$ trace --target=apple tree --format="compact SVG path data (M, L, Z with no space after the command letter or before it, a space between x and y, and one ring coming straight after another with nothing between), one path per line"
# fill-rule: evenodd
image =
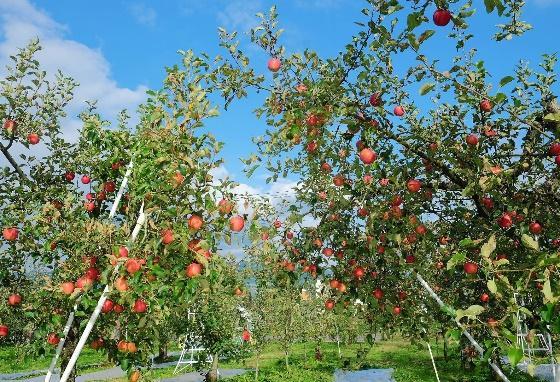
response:
M533 318L541 331L559 332L557 267L559 234L556 223L559 155L558 128L560 111L554 94L556 56L544 54L539 69L520 63L511 74L497 79L489 71L473 45L474 31L467 22L478 15L472 1L397 1L372 0L365 2L359 31L336 57L322 58L312 50L290 54L282 44L275 8L251 32L251 40L270 55L268 79L251 66L249 58L239 49L236 33L221 32L222 43L231 53L232 77L246 85L239 89L253 88L270 94L255 114L267 122L266 133L254 139L259 153L246 160L250 173L263 160L272 181L287 175L298 177L297 198L310 207L306 213L319 222L315 228L299 231L294 246L301 252L291 254L292 261L303 256L316 264L316 273L332 278L343 302L350 295L365 302L385 329L394 328L414 336L434 330L432 311L438 308L423 291L419 278L438 288L444 299L444 315L470 330L490 348L490 354L508 354L514 365L524 355L509 338L516 329L516 312L520 309ZM494 37L501 45L532 27L520 19L523 2L495 0L483 2L487 12L503 20ZM454 49L433 57L433 50L443 39L455 41ZM338 260L324 263L325 255ZM515 298L524 295L524 305Z

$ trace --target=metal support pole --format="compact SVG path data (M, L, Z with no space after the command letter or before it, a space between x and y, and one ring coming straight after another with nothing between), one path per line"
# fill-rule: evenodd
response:
M415 272L417 279L424 288L430 295L438 304L442 308L446 308L447 306L439 297L433 290L429 285L418 272ZM466 329L459 322L455 321L458 326L463 330L463 333L475 348L476 348L482 358L484 355L484 350ZM510 382L508 378L504 374L498 366L489 358L488 361L491 367L501 379L505 382Z
M67 382L68 379L87 340L92 330L111 289L113 285L109 284L105 286L105 288L91 317L90 318L71 357L61 378L60 382ZM130 243L134 242L140 230L146 219L144 212L144 203L142 203L136 225L131 236ZM120 263L115 267L114 274L117 274L120 267Z
M81 297L77 299L75 306L74 304L73 310L68 317L64 330L63 335L58 345L54 356L52 360L49 368L47 373L45 377L45 382L50 382L53 373L63 348L66 340L67 335L73 323L73 322ZM113 203L108 219L112 219L116 213L121 199L124 192L133 168L133 162L131 161L127 167L127 170L119 188L119 190Z

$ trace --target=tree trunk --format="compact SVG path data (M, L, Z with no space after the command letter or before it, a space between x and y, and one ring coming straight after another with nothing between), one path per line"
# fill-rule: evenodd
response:
M285 364L287 370L289 367L289 353L287 349L286 348L284 352L285 354Z
M156 359L159 363L163 363L168 357L168 352L167 343L163 344L160 344L158 351L158 355Z
M61 377L64 372L77 345L79 339L78 332L79 320L74 320L72 326L69 331L65 341L64 348L63 348L60 356L61 360L61 368L60 373ZM69 374L68 382L75 382L77 374L77 369L75 364L73 369L70 375Z
M218 380L218 363L219 355L217 354L213 354L212 366L211 367L210 371L206 374L205 381L206 382L217 382Z
M260 352L257 352L256 356L256 360L255 377L255 381L258 382L259 366Z

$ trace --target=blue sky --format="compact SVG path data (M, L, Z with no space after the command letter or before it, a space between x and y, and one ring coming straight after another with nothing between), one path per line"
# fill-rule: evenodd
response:
M158 88L164 76L164 67L178 62L177 50L184 49L206 52L213 55L218 53L217 26L246 31L255 23L254 13L266 10L273 4L278 4L281 24L286 31L282 41L290 52L311 48L316 50L323 56L334 55L346 44L357 27L352 22L361 19L360 10L365 3L359 0L283 0L274 2L262 0L182 0L148 1L100 0L93 2L81 2L73 0L1 0L0 5L0 63L3 67L9 55L33 36L39 36L45 46L40 58L49 72L59 68L75 77L83 85L72 107L66 128L69 135L73 135L79 124L75 118L85 99L100 98L100 111L110 119L123 107L134 109L144 98L146 88ZM560 13L560 0L528 0L525 18L536 28L523 37L497 45L488 39L495 31L496 18L480 14L472 19L472 25L479 37L473 42L495 76L496 82L513 69L519 59L525 59L536 65L540 53L560 51L560 43L555 34ZM245 188L263 192L270 191L270 186L265 186L262 177L249 180L244 178L239 157L245 156L253 150L251 137L264 131L263 122L256 119L251 112L256 104L254 99L235 104L232 108L210 123L209 127L218 138L226 143L224 153L227 171L237 180L246 184ZM430 41L429 53L445 60L454 53L451 45L440 39ZM262 72L266 73L266 57L249 46L244 47L257 64L262 63ZM289 181L273 186L272 191L284 190L289 186Z

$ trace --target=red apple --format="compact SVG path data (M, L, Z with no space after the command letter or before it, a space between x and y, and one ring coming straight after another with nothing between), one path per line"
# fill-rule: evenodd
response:
M277 72L280 68L281 66L281 62L279 58L273 57L274 58L270 58L267 65L268 69L273 72Z
M344 185L345 181L344 177L340 174L333 177L333 184L338 187Z
M233 211L234 204L230 201L226 199L222 199L218 204L218 208L220 213L225 215L231 213L232 209Z
M499 226L503 229L507 229L511 227L513 225L513 221L512 217L508 212L504 212L498 219L497 222Z
M494 327L498 325L498 321L494 318L492 317L488 319L487 322L490 327Z
M307 144L306 149L309 153L314 153L317 149L318 145L315 141L311 141Z
M246 329L244 329L242 333L242 340L245 342L249 342L251 338L251 333Z
M8 326L4 325L0 325L0 337L7 337L9 333L9 329Z
M117 290L121 292L126 291L128 288L128 283L126 277L120 276L122 277L117 278L114 285Z
M91 212L95 210L95 203L93 202L85 202L84 205L84 207L87 212Z
M15 130L17 126L17 122L13 120L9 119L5 121L3 125L4 129L10 133L13 133Z
M102 313L108 313L113 310L114 306L114 302L112 300L108 299L104 302L104 303L101 310Z
M148 307L145 301L141 299L137 299L134 304L133 307L133 312L138 313L144 313L147 311L147 307Z
M104 190L109 193L111 193L115 191L116 189L116 185L114 181L106 181L104 185Z
M409 192L415 193L419 191L422 185L422 184L419 180L415 179L409 179L406 186Z
M325 309L330 310L332 310L334 308L335 304L334 300L330 299L329 299L325 301Z
M325 171L326 172L331 172L332 170L332 168L329 163L325 162L321 164L321 170Z
M32 145L35 145L39 143L40 139L39 135L35 133L29 133L27 137L28 143Z
M73 293L75 288L73 282L65 282L61 284L61 290L64 294L69 295Z
M369 101L370 105L374 106L375 107L380 106L381 102L381 97L380 93L375 93L370 96Z
M354 269L353 274L356 279L361 280L365 274L365 272L364 268L358 266Z
M405 111L403 107L399 105L400 106L395 106L394 110L394 114L399 117L404 115L405 113Z
M141 264L137 259L131 258L126 261L125 266L127 270L128 273L133 274L141 270Z
M551 156L556 156L560 155L560 143L556 142L554 143L552 143L548 151L548 154Z
M407 264L411 264L415 262L415 256L413 255L408 255L405 257L405 261Z
M64 176L65 176L65 178L68 182L72 182L73 181L75 177L75 173L73 172L67 171L69 172L66 172Z
M415 228L415 232L420 235L425 235L427 233L427 229L422 223Z
M494 208L494 203L492 198L488 197L483 197L482 199L482 203L486 209L490 210Z
M487 99L485 99L480 102L480 109L484 112L489 112L492 110L492 106L491 102Z
M478 136L474 134L469 134L466 138L466 142L468 145L475 146L477 145L479 140L478 141Z
M22 299L21 295L17 294L11 294L8 298L8 304L11 306L16 306L20 304L22 300Z
M98 339L93 340L90 345L91 348L95 350L97 350L103 347L104 345L104 341L102 338L98 338Z
M55 346L56 345L60 342L60 340L59 336L55 333L49 333L47 337L47 342L51 345Z
M438 9L434 12L433 17L433 21L435 25L440 26L447 26L450 21L452 17L451 13L449 10L445 9Z
M19 231L17 228L13 227L3 228L3 238L7 241L16 241L19 235Z
M85 277L95 281L99 279L100 273L98 269L94 267L91 267L87 269L85 273Z
M234 232L240 232L244 227L245 222L243 217L238 215L230 218L230 223L229 221L230 229Z
M202 265L198 263L194 262L193 262L186 267L186 276L190 278L198 277L201 274L202 270Z
M478 270L478 264L477 264L473 262L465 262L464 265L464 269L465 273L470 274L476 274Z
M89 176L85 175L84 174L81 178L81 182L84 184L89 184L91 182L91 178Z
M397 306L393 307L393 313L396 315L400 315L401 313L401 307Z
M166 229L161 232L162 242L165 245L167 245L174 241L173 231L170 229Z
M365 164L370 164L374 162L377 158L377 153L369 148L365 148L360 151L359 156L361 161Z
M333 279L329 281L329 286L333 289L337 289L340 283L338 280L334 279Z
M363 180L364 184L369 185L367 184L371 184L373 180L373 176L372 176L368 174L366 174L365 176L364 174Z
M124 311L124 307L123 306L119 304L115 304L113 310L116 314L119 314L123 312Z
M325 248L322 250L322 254L326 256L327 257L328 257L332 256L334 252L333 249L329 248Z
M490 297L489 296L487 293L483 293L480 298L480 299L483 303L487 303L488 302Z
M529 226L529 231L533 234L538 235L542 232L542 228L541 224L535 221L533 222L531 222Z
M188 223L189 228L193 229L194 230L199 230L202 228L203 224L204 223L202 218L198 215L194 214L189 218Z

